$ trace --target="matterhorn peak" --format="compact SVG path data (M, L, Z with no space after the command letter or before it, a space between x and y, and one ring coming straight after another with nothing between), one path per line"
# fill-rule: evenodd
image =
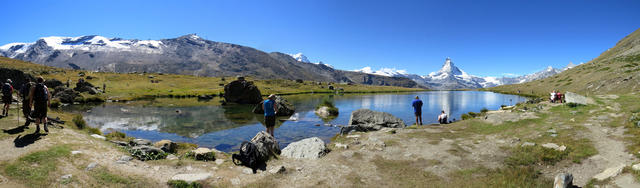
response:
M444 64L440 70L439 69L439 73L448 73L451 75L461 75L462 73L462 72L459 68L455 66L450 57L447 57Z

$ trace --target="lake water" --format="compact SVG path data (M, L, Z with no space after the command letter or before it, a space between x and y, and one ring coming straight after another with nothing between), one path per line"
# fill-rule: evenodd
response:
M65 109L71 111L81 111L89 125L100 128L104 132L117 130L125 133L129 136L148 139L155 141L166 139L179 142L188 142L197 144L204 147L214 148L226 152L236 150L242 141L249 140L258 132L264 130L262 115L250 113L254 105L228 105L180 106L181 103L194 104L196 99L176 99L171 101L172 106L166 106L167 101L163 101L162 107L151 104L140 105L132 104L108 103L103 105L82 108L74 107ZM484 108L491 110L499 109L501 105L511 105L527 100L524 97L487 92L475 91L430 91L426 92L378 94L312 95L303 95L283 96L295 106L298 121L277 122L275 135L282 148L292 142L315 136L320 138L327 142L339 132L340 128L334 125L347 125L352 111L363 108L390 113L404 120L407 125L415 123L411 102L417 94L423 101L423 124L436 123L441 110L445 110L450 115L450 119L460 119L461 114L469 112L478 112ZM340 113L335 119L323 120L317 117L313 110L324 99L334 102ZM280 117L285 120L290 117Z

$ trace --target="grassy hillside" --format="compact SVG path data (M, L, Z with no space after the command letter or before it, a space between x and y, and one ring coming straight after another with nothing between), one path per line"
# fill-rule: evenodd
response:
M90 76L95 78L88 81L94 85L101 87L106 83L106 92L104 95L107 99L118 100L130 100L158 96L195 96L205 94L217 94L222 93L224 89L223 85L236 79L233 77L222 78L218 77L201 77L185 75L165 74L120 73L100 72L93 72L50 67L8 58L0 57L0 68L7 68L20 70L35 76L41 75L46 79L56 79L65 82L70 79L72 88L79 78L84 78L78 75L81 71L85 73L85 77ZM302 84L292 80L256 80L248 77L248 80L253 80L264 96L271 93L284 94L334 92L329 90L326 82L319 84L317 82L305 81ZM357 85L336 84L334 88L343 88L345 93L374 92L385 92L418 91L423 89L385 86Z
M500 86L486 89L488 90L509 93L516 93L519 89L522 94L531 94L539 96L546 96L551 90L558 90L562 92L570 91L586 95L610 93L613 94L622 94L634 92L638 92L640 88L640 28L618 42L614 47L607 50L598 57L588 62L554 76L544 79L521 84Z

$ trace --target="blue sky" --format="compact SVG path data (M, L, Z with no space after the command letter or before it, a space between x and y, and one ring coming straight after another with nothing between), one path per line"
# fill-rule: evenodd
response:
M3 19L0 35L0 45L13 42L32 42L44 36L65 36L96 35L134 39L155 39L172 38L191 33L195 33L206 39L249 46L268 52L303 53L313 62L322 61L340 69L352 70L370 66L377 70L383 67L405 69L412 73L425 74L439 69L447 56L451 57L455 64L470 74L485 76L500 76L504 74L525 74L540 70L547 66L562 67L570 62L579 63L591 60L623 38L640 27L640 1L539 0L535 1L508 0L502 1L463 1L453 0L441 1L311 0L285 1L217 0L205 1L117 1L16 1L0 0L0 15Z

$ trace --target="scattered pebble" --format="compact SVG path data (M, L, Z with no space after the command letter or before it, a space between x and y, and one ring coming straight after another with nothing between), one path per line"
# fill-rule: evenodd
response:
M81 154L82 152L83 151L79 151L75 150L77 151L71 151L71 153L72 155Z
M72 174L67 174L62 176L59 178L62 180L67 180L72 178Z
M124 155L120 157L119 160L120 161L130 161L134 158L132 156Z
M348 149L348 145L346 144L339 143L335 143L335 147L337 148Z
M93 162L89 164L85 169L86 171L90 171L99 165L97 164L99 163Z

